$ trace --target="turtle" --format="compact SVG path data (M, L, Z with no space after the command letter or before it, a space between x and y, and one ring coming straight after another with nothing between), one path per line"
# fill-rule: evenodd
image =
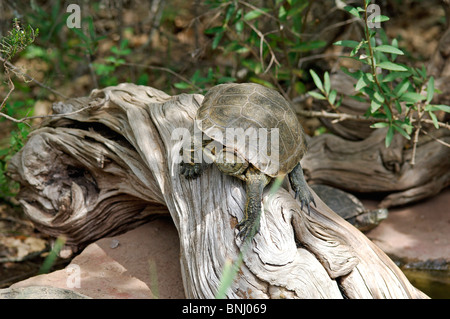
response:
M314 184L310 186L314 191L325 203L328 206L336 213L342 217L361 231L366 232L376 227L382 221L388 217L388 210L385 208L370 210L366 209L360 200L355 196L340 189L322 184Z
M205 95L202 103L196 113L195 124L202 134L202 142L197 141L197 148L195 144L195 137L187 156L183 155L183 159L180 165L180 173L189 179L197 177L213 162L222 173L239 178L246 183L246 201L244 211L244 216L237 225L239 231L238 235L244 242L251 239L259 230L259 223L262 207L261 203L264 188L275 178L288 175L291 187L301 204L301 211L305 206L309 215L312 204L316 205L314 198L306 183L300 161L306 152L307 145L303 129L296 116L289 102L276 90L256 83L229 83L213 86ZM198 153L203 156L199 160ZM269 147L271 152L268 156ZM199 153L198 144L201 149Z

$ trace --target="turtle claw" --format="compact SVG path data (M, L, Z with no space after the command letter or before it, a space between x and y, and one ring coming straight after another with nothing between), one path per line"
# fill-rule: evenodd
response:
M310 215L311 207L312 202L316 208L317 206L315 202L314 198L304 178L302 170L300 163L289 173L289 178L292 188L295 193L294 199L298 198L301 204L301 208L302 212L306 203L307 211L308 215Z
M317 207L314 198L309 190L308 189L305 193L307 194L301 194L304 196L300 196L299 200L300 200L301 205L301 209L303 212L303 208L305 204L306 204L308 216L310 216L311 212L311 203L314 204L315 207Z
M250 219L244 219L239 223L235 226L239 229L238 235L241 239L243 244L244 243L248 242L247 241L251 240L258 231L259 229L259 223L256 222L258 221L253 221Z
M184 175L186 179L194 179L201 175L202 169L202 165L198 163L190 164L192 163L186 163L182 162L180 165L180 174Z

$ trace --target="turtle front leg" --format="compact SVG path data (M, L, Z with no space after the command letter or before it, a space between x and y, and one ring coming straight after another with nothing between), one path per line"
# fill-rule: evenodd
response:
M180 150L180 155L182 155L183 160L180 164L180 171L179 169L180 174L185 176L185 178L194 179L201 175L201 174L208 164L203 160L202 150L196 150L192 142L191 149L187 151L187 154L183 154L183 149Z
M303 210L303 206L306 204L308 211L308 216L310 213L310 204L313 203L317 207L312 194L309 189L304 177L302 168L299 162L289 174L289 178L291 186L295 193L295 198L299 197L299 201L301 202L301 210Z
M262 206L261 204L264 187L270 182L271 178L258 170L251 167L246 172L245 177L247 198L244 211L244 217L237 226L239 230L239 235L243 242L249 241L250 242L253 237L259 230L259 224L262 211Z

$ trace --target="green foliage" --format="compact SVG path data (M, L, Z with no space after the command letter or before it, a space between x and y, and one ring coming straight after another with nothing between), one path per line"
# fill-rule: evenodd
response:
M202 73L200 70L196 70L192 76L189 81L183 81L175 83L174 85L177 89L188 90L193 92L201 90L203 92L207 90L211 85L213 85L236 81L236 78L227 76L222 76L219 68L216 68L215 73L212 68L208 68L206 75L202 75Z
M95 69L96 74L100 76L100 84L103 86L108 86L117 85L119 82L118 78L113 74L116 72L117 68L126 63L125 58L131 54L132 50L128 46L128 40L125 39L120 42L119 46L112 46L111 51L112 55L106 57L105 60L106 63L93 63L94 71Z
M75 44L74 47L78 47L86 54L84 55L93 56L97 50L99 41L107 37L103 36L98 36L96 33L92 17L88 17L83 19L83 23L88 25L87 31L83 31L83 29L73 28L71 30L76 36L78 39L78 43Z
M365 38L359 42L351 40L342 40L333 44L346 47L352 50L348 57L369 66L368 71L359 70L352 72L346 68L342 70L347 74L353 77L356 81L355 90L358 93L351 97L361 101L368 101L370 105L365 115L369 117L377 118L381 121L373 124L371 128L388 128L385 142L386 146L390 145L394 134L398 133L410 141L414 128L413 121L422 119L423 115L426 111L433 121L435 127L439 128L437 118L434 112L439 111L450 112L450 107L443 105L434 105L430 104L435 93L434 78L427 75L425 67L419 68L412 67L396 62L397 57L405 54L399 47L396 39L389 41L382 28L370 29L369 22L383 22L390 19L381 15L369 21L367 13L367 1L364 8L348 6L344 8L349 13L363 20L365 28ZM325 72L323 82L314 71L310 70L313 81L321 93L311 91L310 95L317 99L327 100L335 111L339 106L341 100L336 101L336 90L331 90L328 72Z
M304 73L298 66L300 57L314 50L323 48L327 42L317 40L305 41L302 35L310 1L305 0L275 1L267 1L267 7L256 7L251 2L228 0L212 0L208 2L213 11L219 11L221 19L220 24L207 29L205 33L212 36L211 45L212 49L221 51L226 56L233 56L237 70L245 70L245 75L241 76L242 80L259 83L270 87L285 88L287 92L292 89L299 94L305 93L305 86L303 82ZM236 78L233 74L229 79Z
M28 46L33 43L35 39L39 33L39 29L34 30L30 25L24 28L21 27L18 19L14 19L13 28L9 31L7 36L3 37L0 41L0 51L4 56L5 60L9 60L19 52L23 50Z
M59 253L64 246L66 239L64 236L59 236L55 241L53 247L44 261L38 273L40 274L44 274L49 273L57 258Z
M38 28L35 30L29 25L25 28L21 27L19 21L15 18L12 30L8 31L8 35L0 39L0 52L5 60L5 74L9 81L10 85L10 90L8 94L1 103L0 111L7 115L12 117L24 115L24 106L28 103L33 102L32 100L22 101L17 101L13 103L8 103L7 98L15 87L12 83L10 70L6 65L6 61L10 60L18 53L24 50L28 46L33 43L39 32ZM7 141L1 141L0 154L0 199L6 200L10 197L15 196L18 190L18 183L12 181L6 176L7 164L10 159L24 144L29 132L29 127L22 123L17 123L17 129L11 131ZM4 122L7 120L3 117L0 117L0 123ZM3 147L4 143L8 146ZM29 90L27 87L23 90Z
M25 142L30 131L30 127L23 123L17 123L17 130L12 130L8 140L1 142L0 153L0 198L7 201L9 197L14 197L17 193L19 189L19 184L13 181L6 175L7 167L8 163L12 156L22 148ZM0 119L0 125L4 120ZM8 144L7 148L2 146Z

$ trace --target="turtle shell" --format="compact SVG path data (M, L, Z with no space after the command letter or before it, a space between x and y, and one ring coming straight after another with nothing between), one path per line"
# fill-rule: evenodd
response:
M306 143L303 130L289 102L278 91L253 83L245 83L241 84L221 84L210 89L205 96L202 104L198 110L196 116L197 124L202 132L212 139L232 149L251 164L264 173L272 177L288 173L297 165L306 151Z
M374 228L382 221L387 218L388 214L387 209L383 209L367 210L359 199L353 195L333 187L321 184L315 184L310 186L314 191L332 210L352 224L360 230L364 232Z
M335 212L345 219L349 220L365 212L366 210L362 203L353 195L343 191L337 188L326 185L320 184L314 184L310 186L322 200Z

